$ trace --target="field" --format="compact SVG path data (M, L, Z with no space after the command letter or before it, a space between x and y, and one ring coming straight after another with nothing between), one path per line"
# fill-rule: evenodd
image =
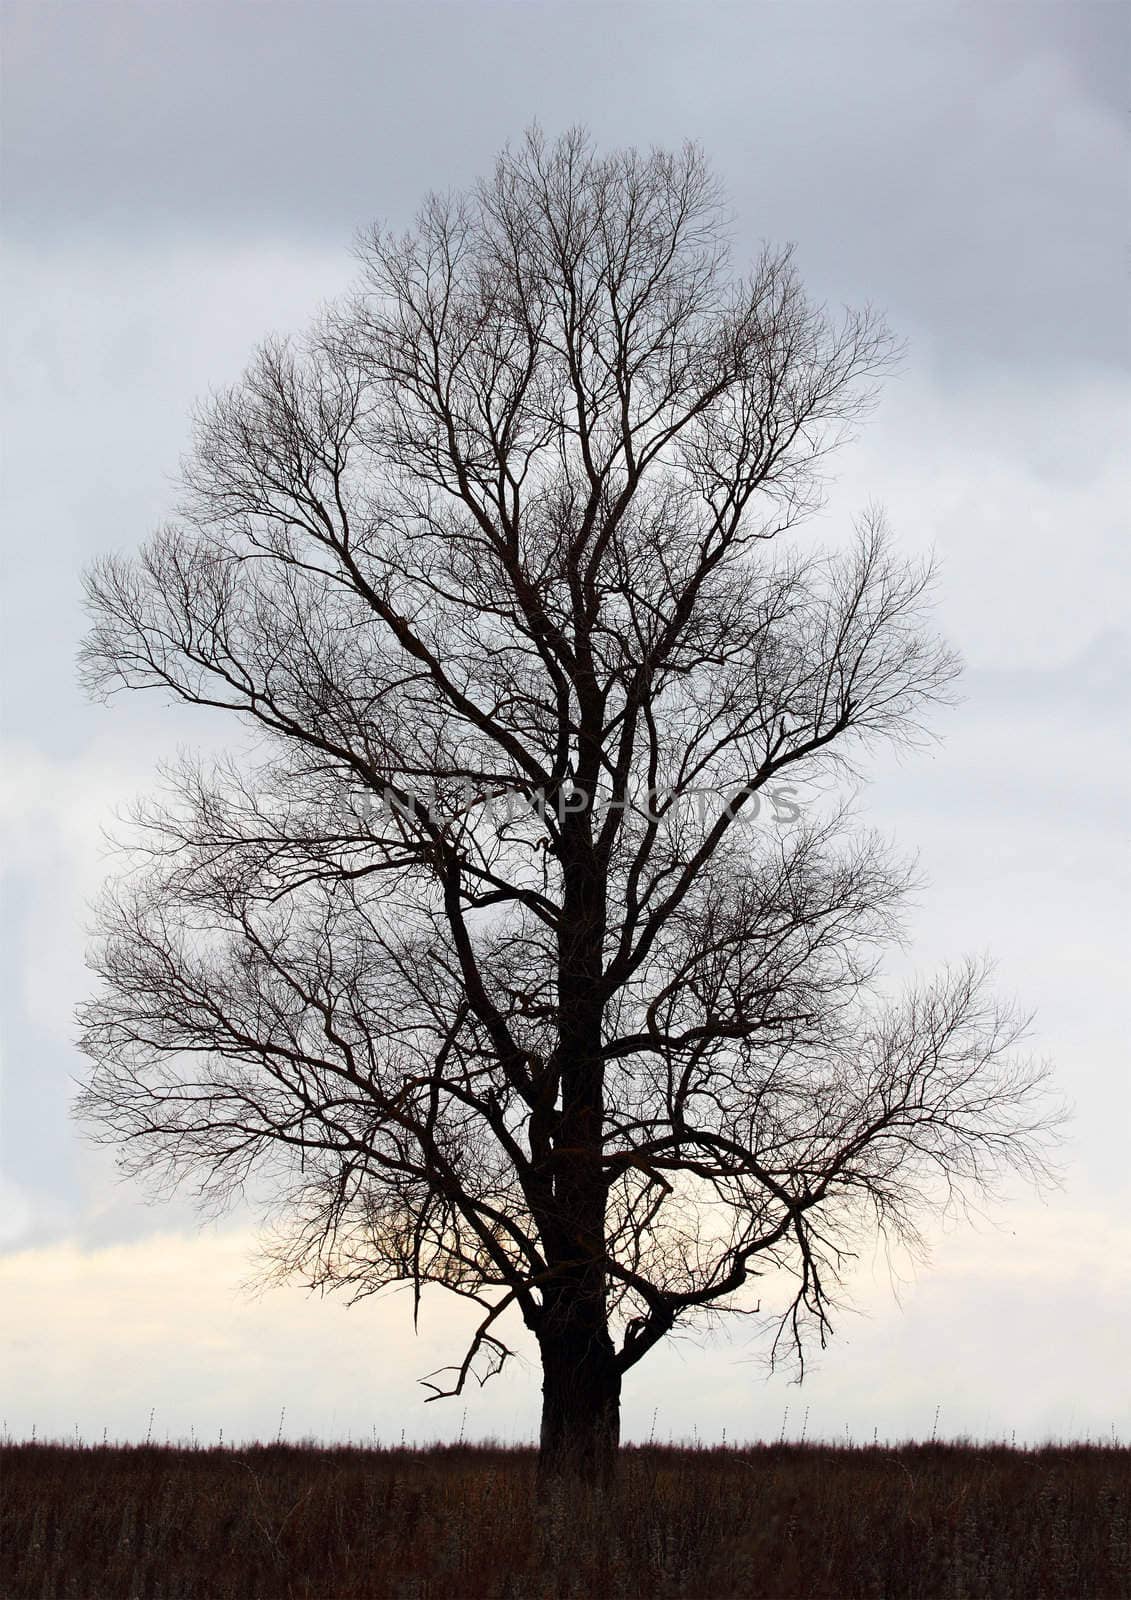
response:
M1093 1445L1050 1446L1031 1450L963 1443L851 1448L812 1443L697 1450L653 1445L625 1448L618 1489L604 1501L586 1493L536 1502L533 1452L485 1445L390 1450L281 1445L242 1448L92 1447L29 1443L3 1447L3 1560L0 1589L6 1600L190 1600L536 1600L668 1597L672 1600L788 1600L792 1597L974 1597L1083 1600L1131 1596L1131 1450Z

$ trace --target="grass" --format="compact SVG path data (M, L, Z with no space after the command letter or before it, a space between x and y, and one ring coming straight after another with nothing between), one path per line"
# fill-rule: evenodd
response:
M1131 1596L1131 1449L1072 1444L1031 1449L930 1442L889 1448L786 1443L735 1448L626 1447L616 1492L604 1501L584 1492L536 1504L533 1450L462 1444L417 1450L258 1445L241 1449L8 1444L0 1452L5 1502L0 1590L7 1600L363 1600L616 1600L710 1600L881 1597L1109 1600Z

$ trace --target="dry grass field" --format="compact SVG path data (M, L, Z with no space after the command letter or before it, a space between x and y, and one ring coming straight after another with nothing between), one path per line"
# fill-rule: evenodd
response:
M537 1503L533 1451L484 1445L390 1450L283 1445L206 1449L8 1444L3 1450L3 1596L14 1600L436 1600L645 1600L737 1600L842 1597L985 1597L989 1600L1108 1600L1131 1595L1131 1450L1093 1445L1052 1446L1031 1450L963 1443L861 1448L786 1443L727 1449L626 1447L617 1491L604 1500L585 1493Z

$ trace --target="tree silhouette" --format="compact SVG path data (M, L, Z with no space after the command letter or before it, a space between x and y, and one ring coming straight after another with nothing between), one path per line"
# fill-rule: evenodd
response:
M922 621L928 571L898 561L871 515L846 553L807 553L787 534L820 503L822 459L862 412L893 347L872 313L831 316L805 298L788 252L765 250L746 277L731 277L724 210L699 152L598 155L580 132L549 144L534 132L467 195L428 198L410 234L365 238L363 284L299 345L267 344L240 384L201 412L179 515L132 560L106 559L90 573L86 673L95 691L148 687L236 714L262 735L252 755L165 769L173 794L139 809L136 866L107 897L83 1043L94 1064L78 1108L130 1169L222 1202L265 1171L286 1223L274 1246L278 1270L364 1295L396 1282L440 1284L479 1306L482 1319L441 1394L498 1370L508 1354L499 1319L513 1307L536 1338L543 1366L542 1467L607 1474L616 1456L622 1376L671 1330L724 1307L751 1310L745 1291L765 1272L794 1274L795 1295L779 1330L801 1354L808 1329L823 1339L839 1265L863 1226L913 1238L920 1206L987 1188L1009 1168L1039 1173L1050 1122L1040 1068L1012 1054L1019 1027L969 964L894 1002L877 977L909 877L879 842L834 809L802 810L778 785L833 773L874 741L911 739L958 669Z

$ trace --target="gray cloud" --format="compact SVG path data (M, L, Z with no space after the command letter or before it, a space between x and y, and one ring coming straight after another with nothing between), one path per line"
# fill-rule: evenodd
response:
M134 696L108 710L84 705L74 681L79 567L101 550L133 548L166 513L193 398L236 376L257 337L296 329L350 278L349 238L374 216L405 224L425 189L467 184L536 116L550 132L585 121L601 144L702 142L729 190L740 255L762 238L797 241L803 276L822 297L879 303L911 343L907 368L857 447L842 457L828 517L807 538L838 531L872 494L887 502L898 542L940 551L940 623L971 659L965 708L940 723L942 750L877 768L868 814L922 854L932 885L914 919L911 965L987 947L999 954L1004 988L1041 1005L1034 1045L1061 1060L1065 1087L1080 1105L1059 1239L1087 1235L1103 1255L1105 1221L1126 1214L1126 1076L1122 1041L1121 714L1126 693L1127 491L1122 460L1129 398L1125 306L1128 11L1120 3L752 4L471 3L46 3L7 0L4 23L5 335L9 371L5 415L4 826L9 857L3 978L8 1057L4 1127L14 1215L26 1243L142 1241L158 1227L189 1229L188 1205L145 1211L66 1118L77 1059L69 1013L81 993L84 904L106 870L98 830L150 777L155 756L214 738L206 722ZM907 1332L888 1306L869 1345L855 1335L869 1394L894 1379L884 1357L948 1373L947 1329L936 1317ZM983 1397L1001 1427L1042 1372L1043 1344L1027 1339L1027 1374L1011 1379L1023 1319L985 1335L1002 1377ZM1050 1323L1062 1290L1039 1224L1026 1260L1032 1316ZM1118 1357L1105 1343L1082 1381L1086 1414L1104 1417ZM673 1411L695 1415L694 1374L666 1356ZM962 1280L959 1266L940 1292L943 1309L978 1293L992 1266ZM1081 1320L1096 1328L1126 1288L1115 1287ZM137 1383L160 1383L160 1353L150 1354ZM30 1249L26 1284L52 1260ZM1073 1379L1060 1382L1057 1417L1066 1416ZM966 1324L972 1349L985 1324L981 1309ZM76 1360L64 1329L57 1360Z
M879 300L906 331L929 330L952 363L997 359L1035 363L1126 359L1122 268L1127 235L1119 68L1129 41L1126 11L1117 4L836 4L514 4L212 4L15 4L7 7L6 182L9 228L48 250L77 248L79 235L129 238L156 232L313 235L341 244L376 215L404 223L425 189L470 181L504 140L537 116L552 131L581 120L604 142L701 139L728 183L746 246L758 235L797 239L809 277L826 294Z

